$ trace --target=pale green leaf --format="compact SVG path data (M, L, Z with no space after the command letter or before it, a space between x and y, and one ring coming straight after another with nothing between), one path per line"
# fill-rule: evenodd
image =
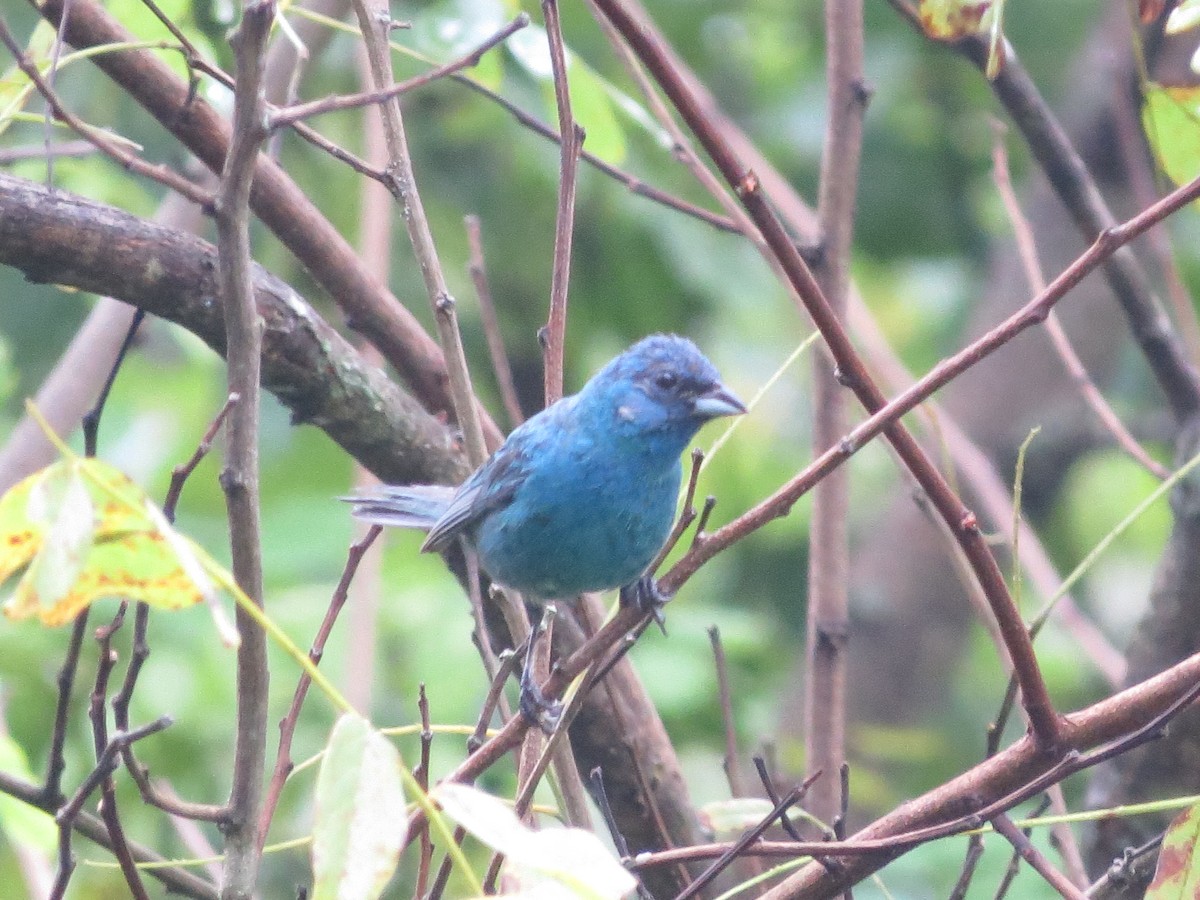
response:
M539 831L528 828L505 803L475 788L453 783L443 783L432 794L446 814L482 842L506 857L504 869L507 881L515 886L517 896L587 898L591 900L617 900L636 889L636 879L614 859L601 841L591 832L575 828L555 828Z
M394 873L408 828L401 778L402 762L394 746L361 716L348 712L336 722L317 779L312 851L314 880L312 900L372 900L380 895Z
M1200 89L1165 87L1150 82L1146 87L1143 111L1143 125L1148 139L1162 168L1175 184L1184 184L1200 174Z
M1167 20L1165 30L1167 34L1177 34L1200 25L1200 0L1182 0L1172 11Z

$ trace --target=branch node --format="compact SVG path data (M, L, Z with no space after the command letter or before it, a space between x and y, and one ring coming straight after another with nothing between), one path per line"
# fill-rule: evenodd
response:
M735 190L738 196L743 199L759 193L761 188L761 184L756 174L751 170L747 170L738 181L735 186Z

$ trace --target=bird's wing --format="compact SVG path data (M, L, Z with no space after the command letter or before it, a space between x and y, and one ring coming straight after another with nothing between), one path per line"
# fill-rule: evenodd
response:
M508 505L526 480L532 467L540 465L539 460L555 453L555 447L571 429L576 396L569 396L561 399L516 428L497 451L461 485L448 507L431 529L421 549L433 552L442 551L459 535L489 514Z
M462 484L448 506L430 530L421 548L422 552L439 552L446 549L456 537L488 513L509 503L525 477L525 455L520 444L510 440Z

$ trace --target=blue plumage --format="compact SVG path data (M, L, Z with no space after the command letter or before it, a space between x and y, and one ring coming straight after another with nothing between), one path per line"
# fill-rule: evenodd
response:
M746 408L722 385L714 367L689 340L672 335L654 335L639 342L606 365L577 395L564 398L516 428L494 455L456 490L437 486L386 487L369 496L352 498L356 517L381 524L430 529L422 550L443 551L458 537L465 537L477 550L481 566L494 581L539 599L568 599L580 593L621 587L637 582L662 547L671 528L682 477L681 454L700 427L711 418L744 413Z

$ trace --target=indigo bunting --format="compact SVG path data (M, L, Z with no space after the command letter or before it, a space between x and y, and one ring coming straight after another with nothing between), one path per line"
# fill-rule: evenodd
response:
M681 453L706 420L745 413L747 408L722 384L716 370L691 341L671 334L648 336L612 360L575 395L563 398L517 427L498 450L457 489L426 485L384 487L374 494L349 498L355 517L374 523L429 529L421 551L443 551L461 536L476 550L481 567L497 583L541 600L568 600L581 593L621 587L623 602L661 603L646 570L664 544L672 525L682 478Z

